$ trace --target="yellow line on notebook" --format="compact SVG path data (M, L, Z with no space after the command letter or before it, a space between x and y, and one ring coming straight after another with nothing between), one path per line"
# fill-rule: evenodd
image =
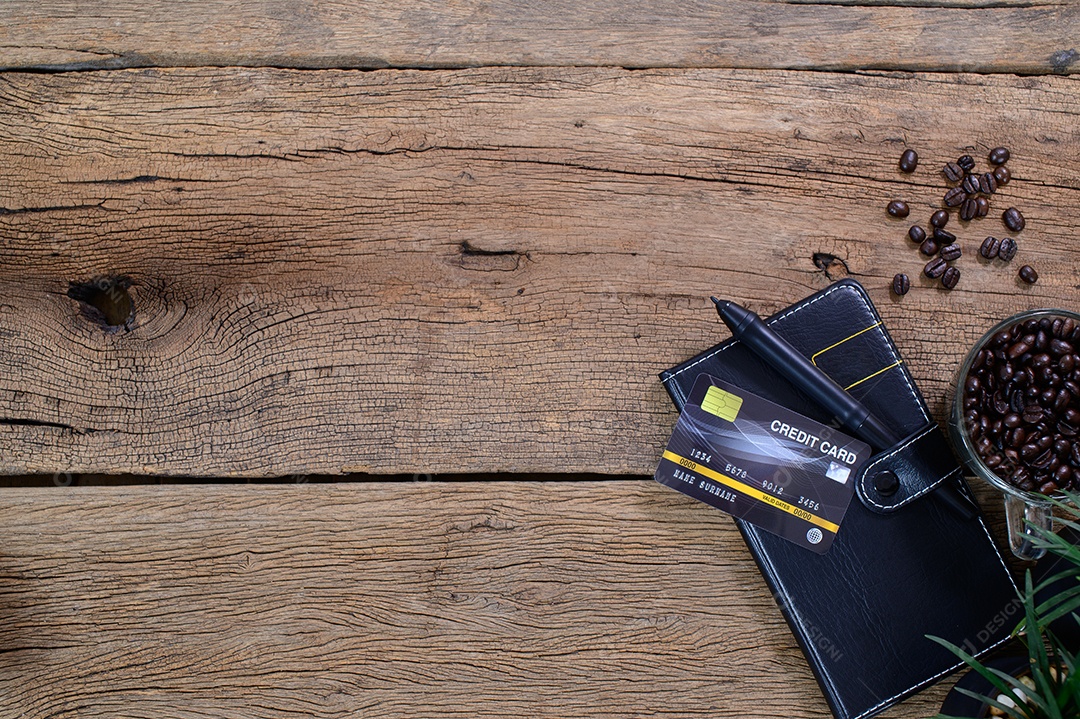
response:
M835 534L839 530L839 525L822 518L777 498L772 495L752 487L670 451L666 449L661 457L668 460L750 497L766 503L792 515L800 518Z
M850 389L891 369L898 366L903 362L899 360L889 365L845 387L845 391Z
M853 334L813 354L810 359L816 366L816 358L822 354L856 337L883 324L880 321Z

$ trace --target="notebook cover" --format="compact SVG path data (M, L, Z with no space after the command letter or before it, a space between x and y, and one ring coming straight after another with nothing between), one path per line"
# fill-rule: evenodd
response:
M871 511L855 496L830 552L821 556L739 520L735 521L803 651L837 719L866 719L964 666L954 655L925 637L934 634L979 655L1008 640L1016 609L1016 587L982 517L966 520L948 508L931 492L888 515ZM904 437L933 421L924 401L863 287L853 280L842 280L767 319L770 326ZM700 373L711 374L825 424L831 420L818 406L736 340L729 340L661 374L662 381L679 409Z

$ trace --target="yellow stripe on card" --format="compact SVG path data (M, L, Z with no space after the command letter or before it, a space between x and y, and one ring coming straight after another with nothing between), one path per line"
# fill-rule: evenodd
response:
M810 523L835 534L839 530L839 525L818 516L767 493L711 469L668 450L664 450L662 457L687 469L759 501L766 503Z

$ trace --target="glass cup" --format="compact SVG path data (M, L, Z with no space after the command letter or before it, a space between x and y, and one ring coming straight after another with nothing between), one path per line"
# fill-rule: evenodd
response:
M1000 322L990 329L975 345L965 358L957 377L948 426L948 431L954 447L963 462L972 472L1004 493L1006 515L1010 548L1017 557L1027 560L1039 559L1046 551L1034 547L1031 540L1035 533L1034 527L1052 530L1053 505L1048 497L1059 500L1065 499L1061 493L1049 495L1021 490L997 475L983 463L966 431L963 405L966 379L975 357L998 332L1030 319L1053 318L1071 318L1080 325L1080 314L1062 309L1038 309L1019 313Z

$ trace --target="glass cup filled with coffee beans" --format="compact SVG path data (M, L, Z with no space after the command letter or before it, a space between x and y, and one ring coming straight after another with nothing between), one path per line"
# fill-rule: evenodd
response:
M959 370L948 430L963 461L975 474L1004 492L1010 547L1015 555L1024 559L1038 559L1044 552L1031 546L1031 526L1051 529L1053 505L1048 498L1062 499L1062 490L1080 491L1080 314L1060 309L1041 309L1020 313L995 325L974 346Z

